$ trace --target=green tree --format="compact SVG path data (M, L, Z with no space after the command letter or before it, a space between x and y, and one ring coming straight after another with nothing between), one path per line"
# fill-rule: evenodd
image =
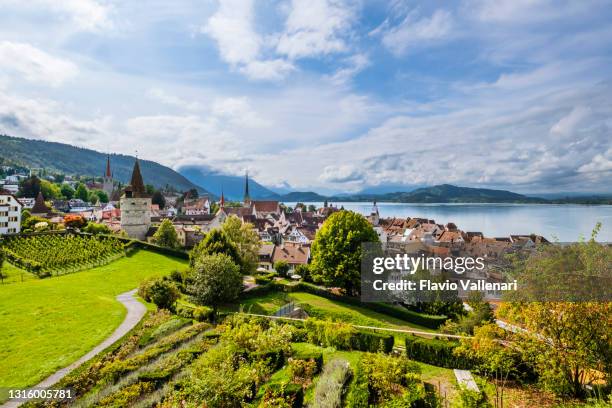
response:
M164 209L166 205L166 201L161 191L155 191L152 196L152 204L157 205L158 205L160 209Z
M190 266L194 266L202 257L209 255L222 253L230 256L236 265L241 265L242 262L238 251L236 247L222 230L217 228L212 230L194 247L190 253Z
M93 193L97 196L98 200L102 203L107 203L109 202L109 198L107 193L105 191L101 190L95 190Z
M58 199L62 197L62 195L61 190L59 186L46 180L41 180L40 185L40 187L44 197L47 199Z
M232 215L223 222L222 230L237 249L241 260L241 269L243 274L253 273L258 263L259 256L260 242L259 237L252 224L248 223L243 223L236 215Z
M4 261L5 257L5 255L4 251L0 248L0 279L4 279L3 268Z
M68 200L72 199L74 197L75 191L69 184L65 183L61 185L60 190L63 197Z
M280 260L275 262L273 266L275 271L280 275L286 275L290 269L290 267L286 260Z
M147 301L152 302L162 309L172 310L176 301L180 297L180 293L175 284L175 283L170 280L162 278L157 278L155 279L143 281L140 286L138 292L140 296Z
M83 183L79 183L77 186L75 193L75 197L82 200L86 202L89 200L89 192L87 188Z
M92 234L111 234L112 232L109 227L105 224L91 222L87 224L87 226L82 230L85 232Z
M339 211L329 217L318 232L312 245L312 252L313 278L317 281L329 286L337 286L345 288L350 295L357 295L360 291L360 273L362 249L362 244L369 242L379 242L378 236L367 220L361 215L351 211Z
M41 190L41 182L39 178L35 176L33 176L21 181L20 184L18 194L21 197L35 198Z
M310 265L306 264L300 264L295 267L295 273L300 276L304 281L308 282L312 282L311 269Z
M219 304L234 301L242 291L243 287L242 276L240 272L240 268L229 255L221 253L202 256L192 269L190 278L192 282L188 289L194 300L198 304L210 306L216 311Z
M180 245L177 234L172 222L168 219L164 219L159 226L157 230L153 236L153 240L155 244L165 247L170 248L176 248L180 247Z

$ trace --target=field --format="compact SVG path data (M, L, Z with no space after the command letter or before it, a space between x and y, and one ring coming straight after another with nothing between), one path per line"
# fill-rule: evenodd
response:
M77 273L50 279L32 279L21 282L19 271L7 264L8 274L17 282L0 286L0 378L0 387L18 388L33 385L57 370L76 360L103 340L118 326L125 316L125 308L115 300L115 296L135 288L144 278L166 274L185 267L184 261L145 251L137 251L131 255L106 265Z

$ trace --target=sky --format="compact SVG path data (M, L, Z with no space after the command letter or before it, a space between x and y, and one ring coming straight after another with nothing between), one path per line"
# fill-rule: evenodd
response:
M202 0L196 1L0 0L0 132L13 136L56 141L108 152L132 154L176 168L194 164L216 172L241 175L246 171L259 182L271 187L332 193L391 188L399 189L446 183L473 187L500 188L520 192L612 192L612 0L383 1L373 0Z

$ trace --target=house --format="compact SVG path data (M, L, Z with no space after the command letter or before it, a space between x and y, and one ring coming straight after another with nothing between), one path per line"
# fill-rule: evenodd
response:
M275 246L270 244L265 244L260 246L259 251L259 256L258 267L267 270L273 270L273 263L272 258Z
M34 206L35 202L35 198L30 198L20 197L22 198L18 198L18 200L21 204L24 209L30 209Z
M273 264L279 261L286 261L290 267L289 274L290 274L294 271L296 266L302 264L307 264L309 260L310 256L310 247L299 245L285 244L280 246L275 246L272 256L272 264Z
M266 218L266 216L273 214L280 214L281 210L279 201L266 200L268 201L250 201L251 214L258 218Z
M21 215L22 205L14 195L4 190L0 190L0 235L11 234L16 234L20 232L21 228Z
M185 215L199 215L210 214L210 202L208 197L201 197L196 199L185 199L182 208L182 213Z

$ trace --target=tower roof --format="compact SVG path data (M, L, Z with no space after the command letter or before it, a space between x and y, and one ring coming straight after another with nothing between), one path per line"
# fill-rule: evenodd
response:
M248 171L246 172L245 181L245 185L244 202L246 203L250 202L249 186Z
M44 198L41 190L39 192L36 198L35 203L31 211L32 214L47 214L49 213L49 209L46 205L44 201Z
M110 178L112 177L111 169L110 164L110 155L107 155L107 159L106 168L105 177Z
M143 196L146 195L146 191L142 176L138 159L136 159L134 166L130 183L130 185L128 188L131 192L133 197Z

